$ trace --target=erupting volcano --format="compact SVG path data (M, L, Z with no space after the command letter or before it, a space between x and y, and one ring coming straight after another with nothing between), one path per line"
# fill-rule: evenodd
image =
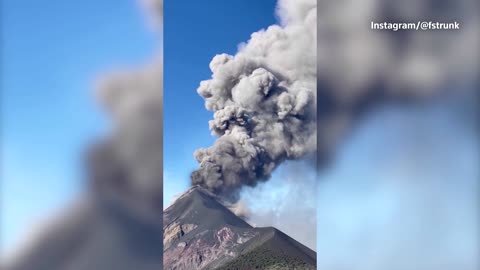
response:
M163 218L164 246L164 269L220 269L224 270L229 269L315 269L316 261L316 253L273 227L255 228L229 210L228 205L210 191L199 186L193 186L176 200L173 204L164 211Z

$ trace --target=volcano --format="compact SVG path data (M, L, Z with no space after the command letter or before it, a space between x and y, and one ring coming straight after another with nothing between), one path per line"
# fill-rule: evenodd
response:
M229 210L228 205L215 195L202 187L194 186L184 193L170 206L163 212L163 252L164 270L174 270L215 269L220 270L235 269L239 270L256 269L316 269L316 253L279 230L272 227L258 228L253 227L244 220Z

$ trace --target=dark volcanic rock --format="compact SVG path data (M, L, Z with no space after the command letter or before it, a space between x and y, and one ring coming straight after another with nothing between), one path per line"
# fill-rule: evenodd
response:
M316 253L275 228L254 228L242 219L230 211L220 199L208 191L200 187L193 187L186 192L164 211L163 229L164 233L164 269L186 270L205 269L315 269L316 259Z

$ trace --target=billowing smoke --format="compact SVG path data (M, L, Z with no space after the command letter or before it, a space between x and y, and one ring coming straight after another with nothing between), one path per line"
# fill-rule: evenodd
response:
M205 100L206 108L214 112L214 119L208 123L213 134L218 138L212 147L196 150L194 155L201 167L191 175L193 185L201 185L216 193L234 200L238 198L238 191L245 186L254 186L261 181L267 180L274 169L285 160L298 159L316 151L316 0L293 1L282 0L278 2L277 13L280 19L280 25L273 25L266 29L252 34L251 39L241 47L235 56L223 54L215 56L209 65L213 74L210 80L202 81L197 91Z

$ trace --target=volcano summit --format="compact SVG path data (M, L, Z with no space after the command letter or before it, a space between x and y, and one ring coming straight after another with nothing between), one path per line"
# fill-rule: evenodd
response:
M163 218L164 246L164 270L170 270L219 269L217 270L240 269L315 269L316 261L316 253L277 229L271 227L261 228L255 228L229 210L226 204L214 194L199 186L194 186L184 193L169 207L164 211Z

